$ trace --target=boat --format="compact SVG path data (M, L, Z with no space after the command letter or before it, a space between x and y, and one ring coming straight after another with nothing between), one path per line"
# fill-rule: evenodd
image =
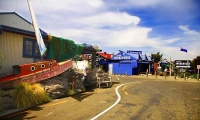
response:
M56 60L48 60L37 62L25 64L11 66L13 67L13 72L11 75L7 75L3 77L0 77L0 89L12 88L13 87L21 82L24 82L33 83L48 79L58 75L64 72L70 68L71 68L73 64L71 59L67 60L65 60L58 63L57 62ZM33 23L34 29L35 29L35 33L41 56L45 56L44 55L47 50L46 48L42 37L38 26L36 20L31 4L29 0L27 0L29 7L30 12Z
M0 79L0 88L3 89L7 88L11 88L20 83L21 82L35 83L40 81L45 80L49 78L51 78L60 74L64 72L70 68L72 67L72 60L69 60L57 63L56 60L46 60L48 61L44 61L32 63L27 64L15 65L13 67L13 74L5 76L1 78Z

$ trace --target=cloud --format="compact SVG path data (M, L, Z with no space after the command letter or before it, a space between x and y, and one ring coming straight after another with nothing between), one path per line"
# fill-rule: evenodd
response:
M188 27L188 25L183 26L185 25L180 25L179 27L183 32L184 30L184 34L191 35L196 35L200 36L200 32L198 32L194 30L190 30Z
M149 33L153 32L153 27L140 26L140 22L144 20L140 17L135 15L126 9L137 10L153 10L152 14L156 16L158 13L163 16L163 13L167 13L171 18L174 17L178 18L179 13L182 13L179 15L188 15L189 10L188 9L193 6L188 0L185 2L171 0L168 1L164 0L139 0L126 0L122 1L118 0L111 0L107 1L99 0L89 0L85 1L81 0L59 0L59 2L46 0L41 0L37 1L31 1L39 25L43 30L52 35L61 37L73 40L77 43L86 43L90 44L97 45L105 51L108 52L115 52L120 49L126 51L127 49L138 50L142 50L144 54L146 53L150 55L152 53L156 53L159 51L165 55L163 56L169 58L170 56L174 59L180 59L180 47L186 47L189 51L185 59L193 58L194 56L198 54L195 49L199 50L197 43L197 37L193 37L196 35L199 35L199 32L189 29L188 26L180 25L179 28L183 31L186 36L183 37L182 34L176 35L179 37L175 37L167 36L166 38L164 33L158 32L159 36L163 36L165 37L158 37L158 36L150 37ZM26 19L30 20L30 15L27 4L26 0L18 1L18 6L16 10L20 15ZM0 1L0 11L5 10L14 11L17 1L9 0L5 0L8 2ZM189 35L195 41L195 45L189 44L183 41L187 40ZM160 19L159 15L156 19ZM154 9L149 9L150 6Z

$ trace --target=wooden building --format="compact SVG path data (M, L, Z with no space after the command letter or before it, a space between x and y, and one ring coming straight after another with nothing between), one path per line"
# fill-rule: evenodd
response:
M5 13L0 13L0 55L1 53L3 57L1 60L2 65L0 71L0 75L6 74L10 74L14 71L13 70L12 66L20 64L30 63L32 62L41 61L41 58L37 44L35 33L33 27L31 27L31 23L22 17L18 14L14 12L3 12ZM46 43L48 39L47 33L43 32L45 31L40 30L43 38ZM44 59L48 57L46 56L48 55L44 56Z

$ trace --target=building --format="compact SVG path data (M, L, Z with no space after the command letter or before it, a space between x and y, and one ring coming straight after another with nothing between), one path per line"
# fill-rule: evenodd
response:
M97 58L96 62L97 60L96 64L98 68L100 67L106 72L108 72L108 68L109 62L112 56L113 55L105 52L97 52L96 56L97 56L96 60Z
M31 27L31 23L22 17L18 14L14 12L3 12L5 13L0 13L0 51L3 57L1 61L2 62L2 66L0 70L0 75L6 73L6 74L10 74L14 71L13 70L12 66L15 65L29 63L39 61L41 61L41 58L37 44L35 33L33 27ZM40 29L40 31L44 40L46 46L47 45L48 38L47 33ZM48 58L46 54L43 58L43 59Z
M125 52L123 51L119 51L119 53L115 55L110 59L109 66L109 73L112 74L129 75L135 75L141 73L143 73L147 71L151 73L153 68L151 68L151 63L152 65L151 58L145 55L142 55L142 51L129 51Z

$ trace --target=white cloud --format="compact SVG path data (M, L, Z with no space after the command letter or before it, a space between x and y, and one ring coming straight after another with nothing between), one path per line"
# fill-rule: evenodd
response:
M180 25L179 28L184 31L184 34L191 35L196 35L200 36L200 32L194 31L196 30L190 30L188 27L188 25L183 26L185 25Z
M149 34L153 29L149 27L140 26L141 19L137 16L132 15L125 11L117 10L123 7L133 7L134 9L138 7L155 7L158 5L164 5L166 4L165 8L166 8L173 4L171 12L177 7L178 14L182 10L184 5L176 6L180 0L176 1L172 0L168 1L164 0L139 0L124 0L122 6L120 2L118 3L107 4L108 1L98 0L89 0L85 1L81 0L59 0L59 2L46 0L32 1L32 5L35 13L40 27L45 31L52 34L52 35L70 39L75 41L77 43L86 43L98 45L103 51L110 52L114 52L119 49L124 50L128 48L136 50L141 50L148 54L155 53L159 51L165 55L163 56L169 58L170 56L174 59L180 59L180 46L171 46L171 44L184 40L185 38L177 37L179 38L171 38L167 39L161 38L150 38ZM24 17L29 19L30 15L27 4L26 0L22 0L18 2L17 12ZM200 51L197 44L193 45L187 45L187 43L182 43L182 47L187 46L188 51L189 51L185 59L193 58L198 54L196 50ZM2 8L5 10L15 10L14 7L17 1L13 2L13 0L8 0L8 2L4 2L0 1L0 11L2 11L1 5L3 4L7 6ZM185 35L199 35L199 32L190 29L186 26L180 25L179 28L184 31ZM196 40L195 36L193 39Z

